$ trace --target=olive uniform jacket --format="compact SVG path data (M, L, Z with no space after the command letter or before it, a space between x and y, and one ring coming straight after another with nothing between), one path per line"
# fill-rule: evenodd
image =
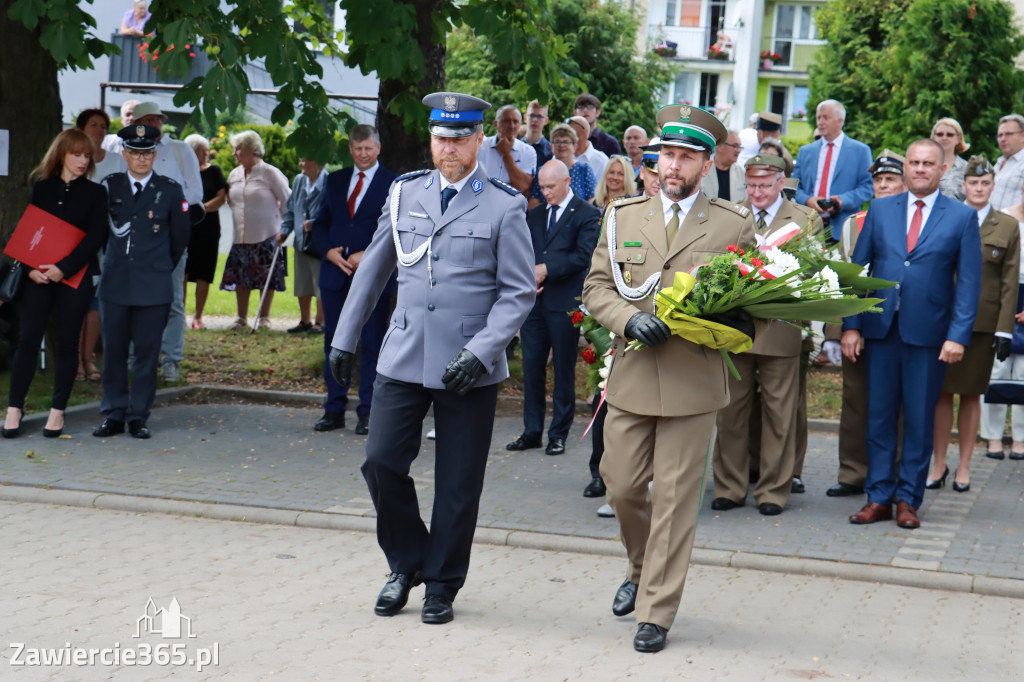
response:
M779 357L792 357L800 354L803 334L801 328L790 323L778 320L772 320L762 328L758 329L753 346L748 352L757 355ZM820 233L823 228L822 220L817 212L809 207L799 205L783 198L782 205L767 228L765 235L792 222L806 230L808 219L811 219L810 234ZM740 204L751 210L751 215L757 215L748 199Z
M1020 264L1020 235L1017 222L1013 217L991 208L980 228L982 251L982 285L973 332L993 333L997 331L1012 334L1014 330L1018 290L1018 275Z
M683 221L671 246L667 242L661 196L624 199L612 203L607 210L603 229L583 290L583 303L599 322L616 335L613 345L614 359L608 379L606 398L610 404L635 414L668 417L709 413L729 403L727 371L719 351L674 336L661 346L626 352L625 325L639 311L654 312L654 300L645 297L633 302L621 296L613 279L612 268L620 269L632 287L638 286L654 273L661 273L661 288L671 286L676 271L686 272L717 255L727 253L728 245L746 245L754 243L754 228L750 210L735 203L709 198L701 192ZM608 241L614 229L616 246L615 263L610 262Z

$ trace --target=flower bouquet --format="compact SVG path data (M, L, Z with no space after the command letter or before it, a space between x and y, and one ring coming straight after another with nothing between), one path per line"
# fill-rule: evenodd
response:
M813 320L832 321L864 312L881 312L876 306L882 299L861 296L869 291L892 286L893 282L864 276L862 267L831 258L820 236L811 235L792 223L765 237L758 236L758 243L748 250L735 245L727 246L728 253L719 255L687 272L676 272L672 286L661 289L656 295L657 315L669 328L672 333L695 343L720 350L733 376L740 378L728 354L744 352L752 347L753 342L750 336L730 326L706 318L741 310L753 318L780 320L790 322ZM627 346L631 349L641 349L645 345L634 340Z
M610 370L614 352L611 347L615 335L606 328L602 326L581 305L581 309L570 313L571 319L574 327L581 328L584 337L591 345L580 352L581 357L588 366L587 390L594 393L604 388L607 377Z

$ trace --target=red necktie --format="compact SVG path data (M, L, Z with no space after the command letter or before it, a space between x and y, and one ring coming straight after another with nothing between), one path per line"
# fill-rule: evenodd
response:
M358 172L358 181L352 193L348 199L348 205L351 217L354 218L354 214L356 210L356 202L363 185L363 180L365 176L365 172Z
M918 200L914 203L917 207L911 221L910 228L907 234L907 248L908 254L914 249L918 241L922 225L923 215L923 209L926 203L922 200Z
M818 196L822 198L828 198L828 187L834 143L829 142L826 156L823 168Z

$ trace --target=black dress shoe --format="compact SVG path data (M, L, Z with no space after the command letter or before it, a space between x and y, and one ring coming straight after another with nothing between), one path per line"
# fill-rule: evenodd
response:
M612 609L614 615L619 616L624 616L634 611L638 584L630 582L628 577L621 585L616 592L614 597Z
M658 625L651 623L640 623L638 630L634 638L634 649L639 652L650 653L661 651L665 647L666 641L667 630Z
M358 420L354 432L357 435L368 435L368 430L369 416L368 414L358 415Z
M136 420L128 423L128 428L131 435L132 436L139 439L148 439L151 437L151 433L143 420Z
M411 576L406 574L392 573L379 594L374 609L375 614L379 616L392 616L401 610L407 603L410 590L421 582L418 572Z
M826 495L832 497L843 497L862 494L864 491L863 487L856 486L849 484L840 482L828 488Z
M124 433L125 429L125 425L123 421L116 420L107 418L100 426L93 430L92 434L96 437L107 437Z
M550 438L545 451L545 455L561 455L565 453L565 440L562 438Z
M766 516L772 516L781 514L783 510L783 507L774 503L767 502L759 504L758 509L759 513Z
M344 428L345 424L345 418L344 413L325 412L321 418L314 426L314 430L318 432L325 432L340 428Z
M521 451L541 447L542 443L540 435L530 436L526 434L522 434L514 440L506 445L506 450L513 451Z
M713 500L711 504L711 509L718 511L725 511L744 506L745 502L737 503L730 499L722 497L718 497Z
M791 493L796 494L800 494L805 493L806 488L804 483L800 477L794 476L792 480L791 487Z
M606 487L602 479L598 477L593 479L586 487L583 492L583 496L588 498L603 497L606 493Z
M443 624L453 621L454 615L452 601L447 598L440 595L427 595L425 600L421 615L422 622L428 624Z

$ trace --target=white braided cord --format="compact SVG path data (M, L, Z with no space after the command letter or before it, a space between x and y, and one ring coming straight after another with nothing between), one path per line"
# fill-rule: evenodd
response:
M659 288L661 276L660 271L653 274L642 284L636 288L628 287L623 278L620 266L616 263L615 256L617 248L616 229L616 207L613 206L610 211L607 223L608 237L608 247L612 273L619 295L628 300L638 300L652 295Z
M432 235L422 244L410 253L404 252L401 247L397 225L400 208L400 198L401 188L404 183L397 183L391 199L390 208L393 238L396 250L398 262L403 266L410 267L419 262L430 249L432 240Z

